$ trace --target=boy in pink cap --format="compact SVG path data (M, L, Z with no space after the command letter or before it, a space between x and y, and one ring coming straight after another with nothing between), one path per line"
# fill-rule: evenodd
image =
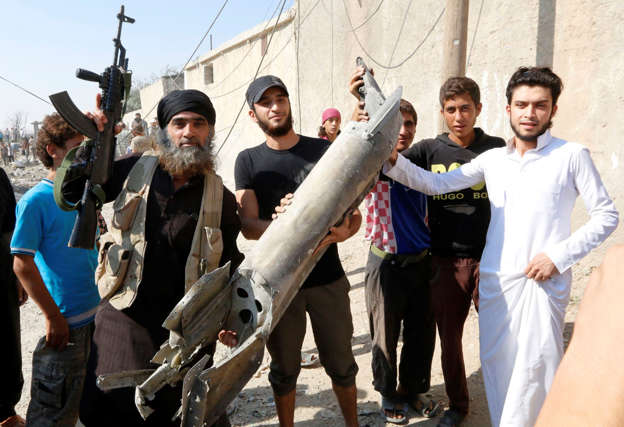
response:
M340 112L335 108L328 108L323 111L322 116L322 124L319 128L318 135L320 138L328 140L330 143L334 141L340 132L341 116Z

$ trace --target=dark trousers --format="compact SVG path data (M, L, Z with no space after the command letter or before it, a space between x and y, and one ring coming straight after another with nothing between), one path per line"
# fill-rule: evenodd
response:
M470 308L471 300L473 300L478 311L479 260L472 258L446 257L433 256L432 261L433 276L431 283L432 304L440 338L442 354L441 359L446 391L449 399L450 408L461 413L468 413L469 405L469 400L463 355L462 340L464 324Z
M2 385L0 388L0 422L11 416L15 415L14 407L20 400L23 384L21 357L20 326L19 306L14 276L11 275L7 280L2 280L0 284L0 336L2 337L4 350L0 354L0 363L3 368L2 379ZM2 259L10 259L10 256Z
M370 251L365 275L365 293L372 344L372 366L374 387L382 396L392 399L396 399L397 377L397 348L402 322L403 326L403 344L398 372L399 381L412 397L429 389L430 383L431 364L435 345L435 324L431 307L429 286L430 274L430 255L415 263L404 265L394 260L384 260Z
M310 318L314 339L318 349L320 362L333 384L343 387L350 387L354 385L358 368L353 355L351 341L353 334L353 326L349 295L350 285L345 275L330 284L300 289L269 337L266 347L272 358L270 367L269 380L275 395L282 396L296 389L296 382L301 369L301 349L306 331L306 311Z
M142 419L134 403L135 387L129 387L103 391L96 386L96 376L116 372L155 368L158 366L149 362L161 343L154 341L146 328L139 324L122 311L115 310L108 302L103 302L96 316L92 348L87 366L85 383L80 408L80 420L86 427L135 426L152 426L156 427L177 426L181 423L179 419L171 420L181 404L182 390L182 382L173 387L168 385L156 393L154 400L148 403L155 411L146 420ZM229 426L228 418L224 415L213 425L220 427ZM205 352L214 353L214 344L208 346ZM203 356L203 349L197 357Z

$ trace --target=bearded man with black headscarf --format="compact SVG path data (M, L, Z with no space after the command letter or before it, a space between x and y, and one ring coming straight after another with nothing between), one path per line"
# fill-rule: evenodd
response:
M215 174L212 148L215 120L215 111L208 97L197 89L170 92L158 104L158 150L130 155L115 161L111 178L104 187L107 202L115 200L110 232L100 238L100 263L96 277L103 302L96 316L92 350L81 408L80 419L86 426L109 425L179 425L179 420L171 420L180 405L181 384L175 387L166 386L148 403L155 411L143 422L134 404L134 387L127 387L103 392L96 387L97 375L156 368L150 361L170 333L161 326L190 284L189 264L195 256L196 241L205 237L206 216L218 216L208 246L213 249L211 266L206 269L205 258L193 265L203 273L231 261L231 272L244 258L237 248L236 241L240 228L234 195L222 185L221 179ZM117 243L114 236L124 236L137 242L129 255L130 261L120 267L107 258ZM103 115L97 113L93 116L98 126L102 125ZM217 425L229 425L226 416L222 416ZM206 352L214 353L214 342ZM146 173L152 166L153 174Z

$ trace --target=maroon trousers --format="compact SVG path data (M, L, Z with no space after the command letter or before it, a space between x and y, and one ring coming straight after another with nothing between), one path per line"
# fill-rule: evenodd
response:
M475 301L475 307L478 309L479 260L471 258L447 257L433 256L432 261L433 276L431 282L431 290L432 306L439 333L442 353L441 358L445 386L450 408L466 415L469 409L469 401L462 346L462 339L464 324L470 308L471 300Z

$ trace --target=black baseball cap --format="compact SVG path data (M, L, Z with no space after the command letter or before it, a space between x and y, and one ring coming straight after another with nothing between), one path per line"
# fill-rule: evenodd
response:
M253 105L258 102L266 90L272 87L280 87L285 91L287 96L289 96L287 89L281 79L275 76L271 75L266 75L257 78L250 84L246 92L246 99L248 104L250 108L253 108Z

